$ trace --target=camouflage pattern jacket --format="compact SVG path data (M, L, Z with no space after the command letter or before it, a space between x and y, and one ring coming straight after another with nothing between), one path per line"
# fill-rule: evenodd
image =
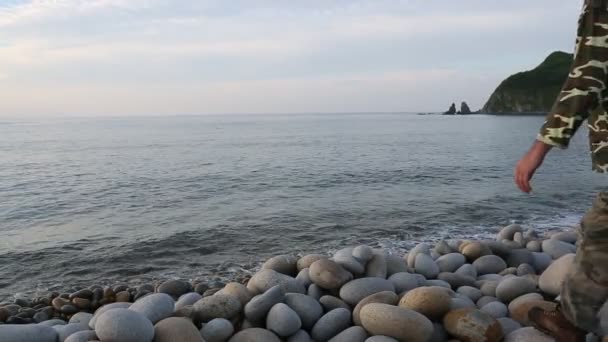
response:
M604 173L608 171L608 112L608 90L606 84L608 80L608 11L605 1L587 0L580 15L573 63L570 73L537 138L540 142L566 149L570 140L586 118L588 122L591 154L593 170Z

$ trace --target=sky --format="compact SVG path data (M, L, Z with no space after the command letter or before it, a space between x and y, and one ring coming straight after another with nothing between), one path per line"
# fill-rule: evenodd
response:
M241 113L405 112L434 112L446 110L451 103L465 101L474 109L481 107L502 79L513 73L534 68L553 50L572 51L581 1L527 0L220 0L0 0L0 117L166 115Z

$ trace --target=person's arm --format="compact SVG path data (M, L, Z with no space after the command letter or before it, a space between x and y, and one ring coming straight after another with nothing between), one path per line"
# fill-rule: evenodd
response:
M522 191L527 192L532 191L529 182L544 160L545 155L550 151L552 147L567 148L571 138L589 115L590 111L597 107L601 101L601 95L606 87L608 68L608 12L605 7L593 7L585 5L579 20L578 31L573 63L569 75L537 136L536 141L528 152L518 163L515 169L515 182Z

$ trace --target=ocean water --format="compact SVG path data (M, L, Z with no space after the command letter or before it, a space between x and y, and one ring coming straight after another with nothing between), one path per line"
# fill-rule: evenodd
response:
M418 242L453 237L490 236L500 227L515 221L541 230L574 226L591 203L595 193L608 184L608 178L591 172L585 130L578 133L569 150L552 152L535 180L533 195L519 193L512 181L513 166L532 141L544 118L540 116L455 116L400 114L248 115L82 119L57 119L0 121L0 299L14 293L126 281L136 282L162 278L202 279L227 278L253 270L264 258L281 253L325 252L360 242L403 252Z

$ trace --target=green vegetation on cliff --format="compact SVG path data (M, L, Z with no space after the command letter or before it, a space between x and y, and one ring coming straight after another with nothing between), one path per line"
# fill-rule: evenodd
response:
M498 86L485 105L482 110L483 113L523 113L546 112L550 110L566 79L571 66L573 55L568 53L558 51L552 53L535 69L515 74L507 78Z

